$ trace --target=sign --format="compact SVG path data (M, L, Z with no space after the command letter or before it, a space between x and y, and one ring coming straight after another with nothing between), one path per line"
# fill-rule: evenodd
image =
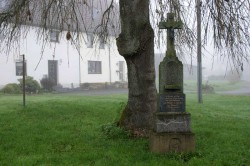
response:
M16 76L22 76L23 74L23 62L22 61L18 61L17 63L16 61ZM24 63L25 65L25 69L26 72L26 66L26 62ZM24 75L27 75L27 72L24 73L26 74Z

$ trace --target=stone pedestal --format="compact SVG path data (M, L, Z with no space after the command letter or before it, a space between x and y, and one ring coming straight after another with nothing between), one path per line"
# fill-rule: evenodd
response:
M191 117L189 113L182 113L174 112L170 113L164 112L159 112L155 113L155 119L153 131L158 133L162 133L167 132L167 133L172 132L191 132Z
M150 149L152 152L161 153L165 153L174 152L178 153L185 152L191 152L195 151L195 136L191 131L191 116L189 113L185 112L159 112L155 113L153 130L151 132L149 141L149 145Z
M195 151L195 135L191 132L187 132L169 133L162 133L152 132L149 139L150 143L149 146L151 151L157 153L176 152L176 153L187 152L191 152Z

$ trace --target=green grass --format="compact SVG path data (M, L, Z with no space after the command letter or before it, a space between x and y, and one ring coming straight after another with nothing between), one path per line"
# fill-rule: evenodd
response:
M102 131L102 127L108 126L119 117L120 111L127 99L126 95L89 96L45 95L27 96L27 107L22 109L22 96L0 94L0 165L102 165L154 165L195 165L199 166L204 165L250 165L250 110L249 106L250 96L230 96L208 95L204 95L204 104L200 105L196 103L196 98L193 94L187 95L187 111L192 113L192 125L193 131L196 135L196 153L188 154L167 154L163 155L151 153L148 148L148 139L130 139L122 135L121 130L113 129L113 137Z

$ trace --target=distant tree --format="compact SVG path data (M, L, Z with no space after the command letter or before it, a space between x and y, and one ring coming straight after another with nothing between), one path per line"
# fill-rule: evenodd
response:
M17 94L22 92L23 83L23 79L18 79L19 83L20 84L14 83L10 83L4 86L4 87L1 91L4 93L13 94ZM39 84L36 80L33 79L33 77L27 76L25 79L26 83L25 84L25 89L27 93L37 93L39 92L41 88Z
M2 92L8 94L17 94L21 93L21 90L20 85L19 85L15 83L10 83L6 85L2 88L4 89L1 89Z
M49 91L47 92L53 91L53 87L56 86L56 83L52 80L47 77L45 77L41 79L40 82L41 85L44 90Z
M25 78L25 88L26 92L31 94L35 94L39 92L41 88L39 84L36 80L33 79L33 77L28 76L26 77ZM24 87L23 86L23 79L18 79L20 88Z
M120 122L121 125L130 130L149 129L153 113L157 110L154 64L154 35L158 44L164 44L165 38L164 32L158 31L157 24L160 20L166 18L166 13L171 11L175 13L177 19L182 19L184 23L184 29L177 32L177 36L176 43L178 48L177 53L184 53L186 47L192 51L196 43L195 14L195 2L192 0L152 0L150 9L150 0L119 0L120 14L121 25L117 19L118 13L117 6L113 0L103 0L99 1L95 0L10 0L7 9L2 10L0 16L1 34L5 38L7 43L1 44L10 50L13 46L17 46L16 38L21 32L26 33L29 29L28 27L25 32L21 30L21 25L32 25L37 22L42 29L38 34L38 38L45 41L48 39L48 28L56 28L62 30L66 29L70 32L66 37L70 40L75 42L79 41L81 32L94 28L96 34L106 37L111 33L110 29L117 32L117 29L121 28L121 33L117 41L118 50L125 59L128 67L129 96L127 106L123 112ZM249 26L249 19L250 13L249 6L250 0L237 1L231 0L203 0L201 4L204 29L203 34L204 37L203 44L207 43L209 38L212 37L214 46L220 54L227 58L234 65L242 64L243 60L248 58L248 50L250 49ZM104 4L101 12L101 16L98 24L91 24L91 26L87 26L86 21L86 16L89 15L95 16L95 6L101 3ZM151 20L156 34L151 27L149 18L150 10L153 17ZM96 20L93 16L91 20ZM76 38L70 36L75 36Z

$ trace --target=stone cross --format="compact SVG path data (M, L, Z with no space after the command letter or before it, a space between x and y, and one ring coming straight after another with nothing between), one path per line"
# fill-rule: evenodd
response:
M149 138L150 144L150 149L152 152L163 153L174 152L176 153L191 152L195 150L195 136L191 130L191 118L190 114L186 112L186 98L183 92L183 65L176 55L176 52L174 46L174 29L181 29L183 25L181 21L174 21L174 13L167 13L167 22L160 22L159 27L161 29L167 29L167 50L166 55L162 61L159 66L159 110L154 114L154 118L153 129Z
M174 31L176 29L182 29L183 25L182 21L175 21L174 18L175 14L173 13L167 13L167 21L165 22L163 21L159 23L159 28L162 29L167 29L167 55L165 56L173 57L171 56L176 56L176 53L174 43L174 36L175 38Z

